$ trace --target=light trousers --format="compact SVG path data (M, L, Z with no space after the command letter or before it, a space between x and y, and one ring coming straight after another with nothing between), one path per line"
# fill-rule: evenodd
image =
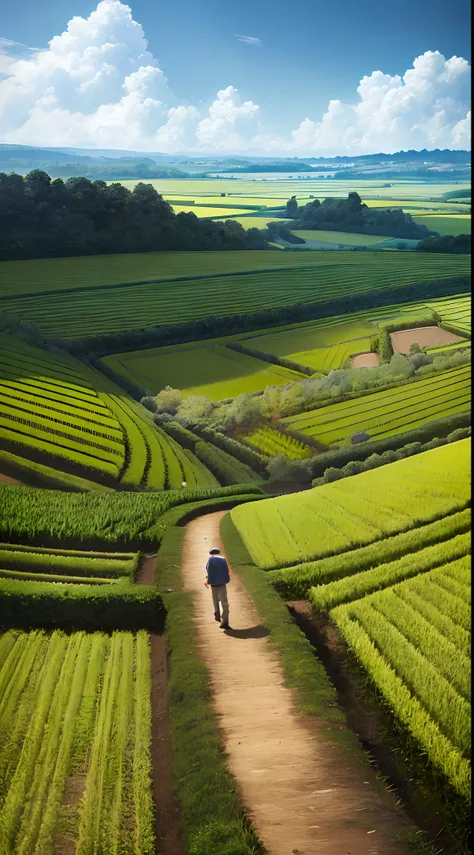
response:
M221 615L221 619L223 623L228 623L229 613L229 609L226 584L221 584L219 585L211 585L213 603L214 607L214 611L216 615ZM220 613L220 609L222 609L222 614Z

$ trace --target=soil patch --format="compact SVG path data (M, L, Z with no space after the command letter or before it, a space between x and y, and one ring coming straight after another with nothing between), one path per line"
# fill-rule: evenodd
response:
M155 574L157 555L155 554L150 555L144 555L138 569L137 578L137 583L145 585L154 585Z
M166 640L163 635L151 634L151 670L152 682L151 695L152 717L152 756L153 788L156 810L156 822L155 829L158 852L162 855L183 855L179 834L179 809L172 790L172 751L170 737L167 686L168 680L167 673Z
M182 572L185 589L194 593L194 617L198 649L207 666L229 768L235 779L244 805L258 835L271 855L286 855L297 851L302 855L399 855L404 851L392 838L405 824L392 796L382 788L377 789L374 774L369 767L357 765L329 735L334 726L296 713L292 693L286 685L279 655L274 648L253 602L237 574L231 571L229 590L231 631L222 631L214 619L211 594L204 586L205 566L210 546L222 547L219 528L223 513L214 513L196 519L187 526L183 550Z
M370 367L375 367L380 365L380 361L379 357L377 353L369 352L365 352L355 355L351 362L351 368Z
M403 758L405 753L401 738L394 730L393 722L376 698L374 692L369 689L364 675L349 659L346 648L336 627L325 616L313 616L311 606L307 601L286 602L290 613L313 646L324 665L338 693L338 702L346 714L349 726L356 734L362 746L370 758L373 769L380 773L401 800L411 820L439 845L443 846L444 855L459 855L459 848L447 832L442 812L434 802L435 787L431 788L428 799L427 790L420 787L416 777Z
M419 328L415 328L393 332L390 335L393 351L396 353L409 354L410 350L410 345L414 343L418 344L420 348L442 346L464 341L463 337L450 332L437 326L426 326Z
M62 803L64 811L71 817L77 815L79 803L84 794L87 777L85 773L77 772L74 774L70 775L67 781ZM53 846L53 851L54 855L75 855L77 844L77 840L75 835L60 832L55 838Z
M21 485L20 481L5 474L1 472L0 473L0 482L6 483L8 484Z

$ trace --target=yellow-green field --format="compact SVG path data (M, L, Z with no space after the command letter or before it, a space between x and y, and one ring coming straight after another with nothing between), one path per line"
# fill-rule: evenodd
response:
M202 394L216 401L263 390L267 385L282 385L293 380L301 379L303 375L285 368L267 363L229 349L215 341L205 342L117 354L103 358L102 362L115 371L155 394L168 385L182 390L185 395Z
M448 234L455 236L461 234L471 234L471 218L469 215L455 214L449 214L442 216L435 213L429 213L421 215L413 215L414 220L419 223L427 226L428 228L438 232L442 235Z
M375 245L386 240L391 240L391 237L375 235L368 235L335 231L314 230L295 230L293 234L307 241L316 241L328 243L341 244L357 246L368 246Z
M173 205L173 209L176 214L184 212L193 212L197 217L204 218L212 218L233 217L237 214L252 213L251 209L245 209L226 207L215 207L211 205L207 206L197 205Z

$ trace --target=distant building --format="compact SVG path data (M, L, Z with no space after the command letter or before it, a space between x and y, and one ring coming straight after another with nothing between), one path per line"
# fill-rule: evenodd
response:
M353 445L370 440L371 437L364 431L360 431L356 433L351 437L351 441Z

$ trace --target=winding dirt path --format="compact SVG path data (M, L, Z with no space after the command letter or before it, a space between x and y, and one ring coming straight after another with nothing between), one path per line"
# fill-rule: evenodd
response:
M185 588L195 594L195 620L198 646L209 671L229 765L256 830L271 855L392 855L401 855L403 850L387 836L402 826L391 796L376 793L372 770L357 766L336 746L326 740L318 740L318 728L328 727L325 722L316 722L295 713L291 691L286 687L278 655L272 648L253 602L236 573L231 573L229 592L231 631L222 631L214 620L210 591L204 587L205 567L209 549L216 545L223 549L219 534L219 525L225 511L199 517L187 525L184 543L182 571Z

